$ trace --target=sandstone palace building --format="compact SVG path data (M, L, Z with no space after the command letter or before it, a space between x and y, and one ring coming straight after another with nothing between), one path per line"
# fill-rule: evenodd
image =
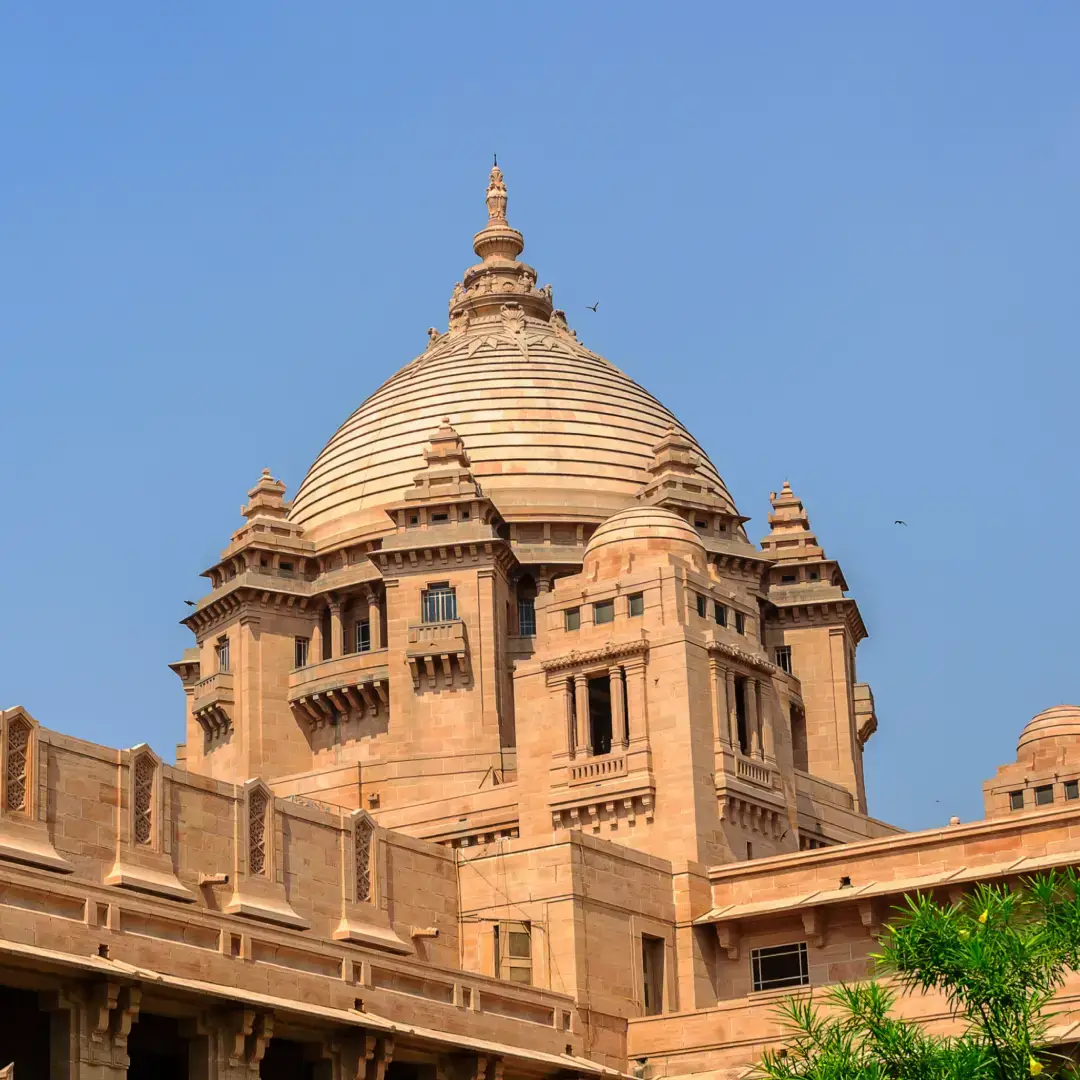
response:
M170 764L145 744L118 751L63 735L21 706L0 712L0 1065L28 1080L569 1080L608 1077L740 1076L779 1035L774 1006L783 995L868 974L880 924L907 891L954 899L977 881L1014 880L1036 869L1080 862L1080 709L1058 705L1024 727L1016 759L985 784L986 820L908 834L867 815L862 752L879 724L872 689L857 677L857 649L868 632L841 568L817 539L798 493L784 483L755 535L701 445L656 398L582 343L522 255L524 238L508 224L506 185L495 167L487 191L488 222L473 240L478 261L452 289L448 327L358 407L325 446L292 499L268 471L249 490L241 524L205 575L210 589L185 617L193 642L172 665L185 698L184 739ZM1067 984L1054 1023L1059 1043L1074 1041L1080 985ZM934 1024L948 1018L942 1000L906 999L902 1007Z

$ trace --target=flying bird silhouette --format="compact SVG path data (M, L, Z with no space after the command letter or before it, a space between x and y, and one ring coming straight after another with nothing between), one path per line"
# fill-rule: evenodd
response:
M598 302L592 305L585 305L590 310L596 313L598 306Z
M905 521L898 519L894 521L895 526L896 525L901 525L906 527L907 525L906 521Z
M192 607L197 606L195 601L188 600L184 600L184 602L187 606L191 606Z

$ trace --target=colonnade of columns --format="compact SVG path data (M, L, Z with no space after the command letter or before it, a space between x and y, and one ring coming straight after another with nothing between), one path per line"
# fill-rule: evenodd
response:
M770 698L773 693L771 683L753 674L743 676L712 657L710 663L718 740L724 745L740 749L749 756L775 762L775 734L771 717L767 715ZM739 736L737 679L741 679L745 710L746 748L742 747Z
M634 739L645 738L645 665L641 658L632 658L617 664L612 664L606 670L609 686L612 735L610 753L623 751L631 742L631 718L634 722ZM598 750L593 744L593 730L591 720L588 685L590 678L604 677L603 669L567 674L564 685L564 702L567 746L571 756L596 754Z
M329 610L329 659L335 659L356 650L347 646L344 612L351 597L339 594L330 596L326 605ZM361 596L352 598L366 602L368 623L370 632L370 650L375 651L383 648L382 631L382 598L375 588L367 588ZM312 662L318 662L324 658L323 626L321 615L313 627L310 647Z

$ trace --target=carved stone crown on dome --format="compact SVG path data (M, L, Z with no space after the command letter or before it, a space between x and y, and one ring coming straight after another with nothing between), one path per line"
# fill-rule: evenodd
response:
M474 236L474 250L482 261L466 270L462 281L455 286L450 302L450 330L466 329L471 321L499 314L505 304L520 306L521 314L547 322L553 318L552 291L550 285L537 289L537 273L532 267L517 259L525 246L522 234L510 226L507 219L507 188L497 162L491 170L486 196L488 211L488 225Z
M647 468L650 477L642 486L636 497L644 503L672 508L705 508L744 521L749 519L739 517L727 498L722 496L699 469L702 459L692 442L675 425L670 425L662 438L653 448L653 458Z
M482 493L470 469L470 460L458 432L451 425L448 417L444 417L441 426L431 435L430 444L424 449L425 468L414 476L414 488L405 495L408 501L441 499L446 500L473 499L482 497Z

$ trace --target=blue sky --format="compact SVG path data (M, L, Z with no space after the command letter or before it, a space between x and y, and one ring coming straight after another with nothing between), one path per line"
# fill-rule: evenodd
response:
M492 151L498 151L525 252L585 340L657 394L706 446L758 538L766 531L767 494L790 478L827 552L840 561L872 635L859 652L859 677L873 684L881 723L866 757L872 813L911 828L980 815L980 782L1013 756L1018 730L1038 709L1079 698L1076 458L1080 144L1080 8L1073 4L958 3L386 5L331 3L56 4L11 1L0 7L0 482L4 496L0 544L0 705L25 704L45 725L114 746L147 741L169 758L182 733L182 690L167 666L190 640L178 621L239 519L244 494L266 465L295 491L308 465L344 417L386 376L421 351L470 255Z

